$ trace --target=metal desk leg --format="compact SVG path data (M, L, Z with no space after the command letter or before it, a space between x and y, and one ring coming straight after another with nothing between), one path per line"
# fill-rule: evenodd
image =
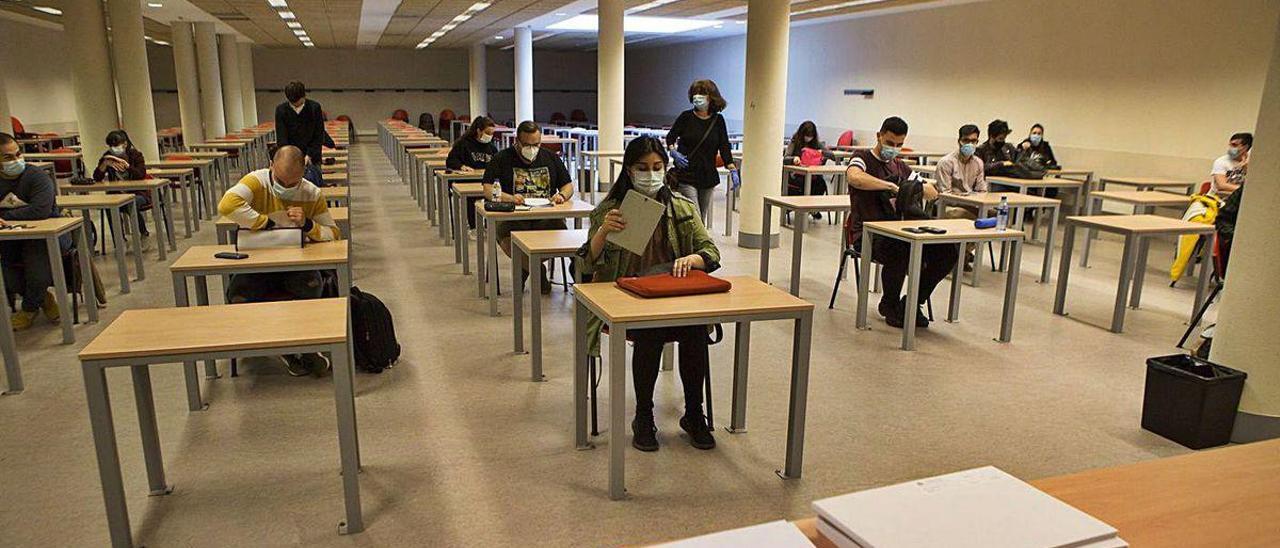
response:
M364 529L360 503L359 480L360 457L354 391L354 373L348 345L344 343L333 346L330 355L333 366L336 411L345 508L345 520L339 523L339 534L352 534L360 532Z
M90 364L81 363L96 457L112 546L117 547L133 547L130 526L112 414L104 369Z
M907 293L903 313L903 321L902 350L914 350L915 344L916 316L918 312L918 302L923 243L918 241L911 241L910 246ZM891 298L896 296L884 295Z
M807 222L807 213L797 209L793 214L793 227L792 262L790 286L790 293L795 296L799 296L802 251L803 249L803 237Z
M735 326L734 371L731 422L728 431L732 433L746 433L746 413L749 359L750 336L751 322L737 322Z
M533 349L531 379L535 382L544 380L542 354L543 348L542 344L541 291L543 281L541 275L533 276L533 264L540 264L544 258L538 255L529 256L528 262L530 277L533 281L532 289L529 290L531 306L530 314L531 326L531 340ZM513 283L513 291L520 293L524 292L520 286ZM518 294L516 300L520 300Z
M589 358L588 353L588 320L591 314L583 304L575 299L574 356L572 365L573 373L573 410L575 441L575 448L580 449L588 449L592 447L588 440L587 431L587 407Z
M468 213L465 206L466 202L465 197L460 195L456 197L456 216L455 220L456 226L455 246L460 254L458 258L462 264L464 275L470 275L470 262L469 254L470 236L465 226L466 220L464 216ZM481 223L477 220L477 227Z
M1071 257L1074 245L1076 225L1069 223L1065 226L1062 246L1061 257L1059 264L1058 280L1055 292L1055 297L1053 309L1053 313L1059 315L1066 315L1065 310L1065 298L1071 265Z
M769 276L769 261L771 250L770 239L767 234L762 237L760 252L760 270L759 279L767 285ZM770 231L771 219L772 205L765 200L763 208L762 223L765 232Z
M1056 238L1056 230L1058 222L1059 206L1055 205L1048 208L1045 208L1041 211L1048 211L1050 218L1049 232L1046 237L1046 241L1042 266L1042 270L1039 283L1048 283L1051 275L1051 260Z
M1011 241L1011 265L1006 274L1006 285L1000 334L998 342L1007 342L1011 341L1020 270L1019 266L1024 242L1021 238ZM1046 253L1050 252L1046 248Z
M177 251L176 239L173 220L174 212L172 205L172 201L173 197L171 189L168 185L164 185L158 194L162 197L161 203L163 208L166 238L167 237L170 251Z
M145 279L145 274L141 239L141 235L136 229L132 233L132 245L136 270L137 270L137 280L141 281ZM128 218L136 222L140 213L137 208L137 202L132 200L127 202L127 206L130 210L131 214ZM123 213L121 213L120 222L121 233L125 230L125 222Z
M869 290L871 285L872 243L872 236L870 231L864 229L862 236L862 243L859 268L862 282L858 284L858 299L856 325L856 329L868 329L867 314L869 295Z
M785 479L797 479L801 476L807 403L807 389L809 377L811 336L812 332L812 315L810 311L796 320L793 333L792 373L791 378L786 458L783 471L778 475Z
M732 235L732 216L734 209L734 192L732 186L732 177L730 176L726 189L725 223L725 230L724 234L727 238Z
M484 274L487 279L487 283L489 303L489 312L491 317L496 317L498 314L498 307L497 303L498 295L498 281L499 269L497 231L500 221L494 220L491 227L486 231L487 248L486 252L490 264L488 264Z
M7 381L7 389L0 393L0 395L14 395L21 394L24 390L24 384L21 372L19 358L12 330L8 329L0 329L0 350L3 354L5 372ZM8 316L10 311L6 301L0 304L0 310ZM0 276L0 295L7 295L7 289L4 285L2 276Z
M478 288L478 298L485 298L485 278L487 274L485 257L486 253L485 244L487 240L487 233L490 229L487 217L477 214L476 268Z
M1134 309L1138 308L1143 287L1150 244L1150 238L1146 237L1139 237L1138 257L1133 276L1132 288L1130 297L1129 306Z
M954 322L958 320L958 315L963 272L963 266L965 262L967 243L959 243L958 259L952 273L951 290L946 321L949 322ZM980 248L982 242L978 242L975 246Z
M513 323L513 353L524 353L523 328L523 284L521 275L524 270L523 265L524 252L517 246L512 244L512 257L511 280L513 311L512 315Z
M195 276L196 297L198 306L209 306L209 296L208 285L206 276ZM220 378L217 368L215 360L205 360L205 378L210 380Z
M1130 233L1126 235L1116 298L1111 327L1111 331L1117 333L1122 332L1125 313L1125 306L1130 287L1130 283L1134 273L1138 244L1138 235Z
M166 261L168 248L166 244L164 217L161 203L163 191L158 188L152 192L153 201L151 210L155 229L155 241L160 261Z
M46 249L52 272L55 289L54 296L61 313L60 322L63 334L63 344L71 344L75 342L75 336L72 325L72 315L68 295L68 291L62 259L58 236L45 237ZM82 242L78 252L82 258L93 252ZM82 278L82 287L92 287L92 278ZM89 302L86 298L86 305L96 308L96 303Z
M443 220L447 214L446 205L443 201L438 204L437 218L441 219L439 226L440 237L447 240L447 227ZM438 193L442 196L448 195L451 191L451 185L442 179L436 179L429 184L437 184ZM433 179L437 177L433 169L428 168L428 177ZM458 213L462 214L463 210L461 208Z
M984 259L984 255L986 247L981 245L982 241L975 244L975 257L971 274L971 286L975 287L979 287L979 275L983 269ZM977 216L979 218L986 218L988 211L987 206L980 206ZM993 255L992 262L997 260Z
M154 401L148 365L130 366L134 392L145 465L148 478L149 492L151 496L169 495L174 488L166 482L156 418Z
M183 362L183 369L184 379L187 395L189 411L193 412L205 410L207 406L202 400L195 361ZM172 273L175 306L180 307L189 306L189 296L185 276L180 273Z
M125 222L122 207L110 209L107 213L113 217L116 223L116 229L112 231L113 252L116 260L121 289L121 294L127 294L131 292L127 261L125 255L125 248L123 235Z
M177 193L180 204L184 217L184 238L190 239L192 233L192 213L194 206L189 199L190 193L190 187L179 183L181 187Z
M1197 277L1196 295L1190 318L1194 319L1196 313L1204 303L1209 280L1212 270L1212 252L1213 244L1216 234L1211 233L1200 236L1205 239L1200 251L1200 271Z
M625 420L626 408L626 347L627 329L625 324L612 324L610 328L609 385L610 436L609 495L612 500L620 500L626 497L625 480L625 453L627 449Z
M1097 230L1093 228L1086 229L1086 237L1082 249L1082 255L1080 261L1080 267L1088 268L1088 263L1091 247L1091 242L1096 238ZM1085 205L1085 216L1094 215L1095 210L1101 210L1101 199L1097 197L1091 196Z

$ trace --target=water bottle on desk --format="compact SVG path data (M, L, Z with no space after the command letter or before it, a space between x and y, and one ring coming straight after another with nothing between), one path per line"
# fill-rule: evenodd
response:
M495 181L491 186L491 192L490 201L495 202L501 202L501 186Z
M1009 218L1009 208L1007 196L1002 196L1000 202L996 208L997 220L996 231L1003 231L1007 230Z

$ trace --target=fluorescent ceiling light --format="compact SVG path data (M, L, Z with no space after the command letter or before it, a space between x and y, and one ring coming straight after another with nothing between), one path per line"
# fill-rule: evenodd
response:
M278 14L281 18L287 20L292 20L297 18L294 13L290 11L279 11Z
M306 30L300 29L296 29L292 32L297 36L306 36L307 34Z
M286 23L288 28L294 29L298 29L302 28L302 24L296 21L290 21Z
M500 40L504 39L504 37L500 35L496 36L493 38Z
M288 8L286 0L267 0L267 2L271 7L278 8Z
M880 3L887 1L885 0L852 0L849 1L818 7L800 10L791 12L791 16L804 15L834 11L849 8Z
M416 46L416 49L421 49L426 47L445 34L456 28L462 23L470 19L476 14L486 9L492 5L492 2L475 2L462 13L458 15Z
M637 13L663 6L678 1L676 0L654 0L626 10L625 11L626 14Z
M151 8L162 8L163 4L159 2L149 2L148 1L147 6Z
M161 40L154 40L153 43L158 45L165 46L169 46L170 44L169 42Z
M685 32L709 27L723 23L718 20L638 16L626 16L624 20L624 32L639 33L670 34ZM579 15L548 26L548 29L572 31L587 31L594 32L598 31L598 17L594 15Z
M63 12L59 9L51 7L43 6L33 6L33 9L37 11L51 15L57 16L61 16Z

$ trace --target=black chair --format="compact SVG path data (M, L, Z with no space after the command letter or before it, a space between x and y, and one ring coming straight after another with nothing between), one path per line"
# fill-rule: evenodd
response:
M847 265L850 259L857 260L861 258L860 252L852 245L848 241L848 231L846 230L843 237L843 249L833 289L829 303L829 309L834 309L834 305L837 297L842 280L845 276ZM934 317L931 296L926 298L927 317L930 322L934 321ZM855 280L855 287L860 287L862 282L860 278L860 268L854 268Z
M431 113L425 112L419 116L418 128L431 133L435 133L435 126L434 119Z

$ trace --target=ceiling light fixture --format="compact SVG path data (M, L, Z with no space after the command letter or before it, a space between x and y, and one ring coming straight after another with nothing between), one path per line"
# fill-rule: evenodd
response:
M415 46L415 49L422 49L428 46L450 31L456 28L462 23L470 19L480 12L491 6L493 2L475 2L462 13L456 16L449 22L444 25L438 30Z
M147 6L151 8L162 8L163 4L159 2L149 2L148 1Z
M793 11L790 16L805 15L834 11L849 8L882 3L888 0L852 0L845 2L818 7Z
M710 27L722 23L718 20L641 16L629 16L624 18L624 32L631 33L673 34ZM571 31L581 31L598 32L598 17L594 15L579 15L548 26L548 29Z
M298 29L302 28L302 24L300 22L294 21L290 21L286 23L286 27L293 29Z
M287 8L287 0L267 0L268 4L272 7L277 8Z
M295 20L296 18L295 14L290 11L279 11L278 14L282 19L289 20Z
M503 36L500 35L493 37L498 40L503 40L504 38Z
M638 13L673 3L678 0L654 0L626 10L625 11L626 14Z
M154 40L153 43L162 46L169 46L170 44L169 42L161 40Z
M51 7L43 6L33 6L32 9L44 13L51 15L57 16L61 16L63 12L59 9Z

